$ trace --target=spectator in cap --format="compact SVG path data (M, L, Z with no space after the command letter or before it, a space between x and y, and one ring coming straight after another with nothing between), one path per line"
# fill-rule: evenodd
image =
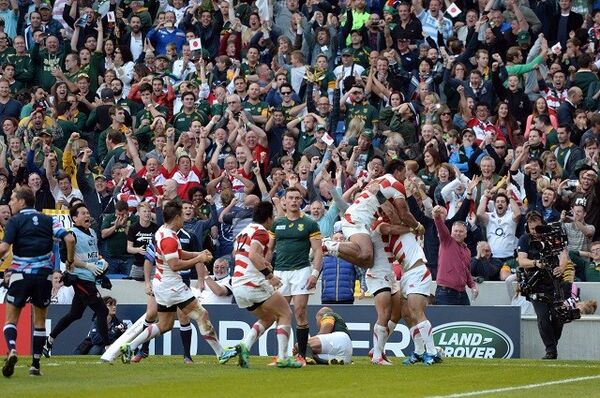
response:
M369 65L369 55L371 51L371 48L365 45L363 41L363 35L361 29L356 29L350 31L351 42L349 47L352 51L353 58L356 63L366 69Z
M314 140L313 144L308 147L303 151L303 155L308 159L311 160L316 157L318 157L320 162L324 159L325 153L327 149L327 145L324 141L323 138L325 134L328 134L326 126L319 124L316 128L314 135Z
M45 109L37 106L32 112L28 120L19 127L15 134L19 138L25 139L30 142L35 137L43 133L48 135L56 140L62 139L63 135L62 129L50 118L45 118Z
M374 136L373 131L369 129L365 129L358 137L357 145L348 148L347 152L348 160L346 168L346 172L350 175L357 177L360 175L361 171L367 171L367 164L375 157L381 160L383 167L383 153L378 148L374 147L373 142Z
M61 41L65 38L62 37L61 30L63 29L63 25L57 20L53 18L52 10L52 6L48 3L41 3L39 6L37 11L40 13L43 31L50 35L55 36Z
M350 90L355 80L355 75L361 75L365 72L365 68L360 65L354 63L353 50L347 47L341 51L341 64L335 68L333 72L337 80L342 82L338 86L342 92L342 94Z

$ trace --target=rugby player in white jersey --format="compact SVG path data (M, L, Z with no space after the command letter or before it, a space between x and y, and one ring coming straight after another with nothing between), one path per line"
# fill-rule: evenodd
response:
M402 296L406 301L406 310L403 316L409 327L415 350L403 363L409 365L420 362L430 365L443 360L435 347L432 331L432 325L425 315L425 310L431 290L432 279L431 274L426 265L426 257L416 238L414 231L408 231L403 227L398 225L400 221L399 216L391 206L385 206L382 213L383 217L374 225L374 245L378 236L385 245L385 252L389 257L390 261L397 260L402 268L402 276L400 282L400 291ZM379 328L380 337L383 341L381 347L374 347L373 362L379 349L384 350L386 340L394 329L390 329L388 334L384 336ZM399 317L392 316L392 321L398 321ZM377 323L374 328L374 334L377 333ZM367 283L369 283L369 277L367 273Z
M182 204L177 201L171 201L165 205L163 211L164 223L155 234L156 266L156 273L153 280L152 290L156 300L158 313L158 324L150 325L130 343L121 346L122 361L130 364L135 348L144 342L170 331L173 327L177 308L181 309L188 317L196 321L204 338L219 357L223 354L223 349L219 342L206 310L199 303L189 287L184 283L178 271L190 268L200 262L205 263L212 259L212 254L207 250L200 252L189 252L182 250L177 233L183 226Z
M219 359L220 363L225 363L232 357L239 354L239 364L243 369L248 367L249 350L262 334L275 322L277 323L276 333L278 345L278 353L276 365L283 368L302 368L302 363L287 355L289 338L291 331L292 312L289 305L282 294L273 289L281 286L281 281L273 273L271 265L266 261L266 255L268 251L269 237L268 231L271 227L273 222L273 205L269 202L260 202L254 209L252 222L239 233L234 244L235 266L232 282L233 294L239 307L247 309L257 316L258 320L252 327L250 331L236 347L226 350Z
M405 166L403 160L393 160L386 165L386 174L370 182L367 186L356 198L354 202L346 211L342 220L342 230L348 241L342 242L336 242L329 240L324 240L323 244L329 254L340 257L356 265L367 268L372 267L374 254L370 228L377 217L377 213L383 203L390 201L397 210L403 225L413 228L421 235L424 231L423 226L417 222L409 210L405 200L405 191L402 182L405 176Z
M403 225L393 225L388 222L384 222L385 216L384 211L393 211L393 206L389 203L385 203L379 213L384 217L380 217L373 223L371 236L374 250L374 264L372 268L368 269L365 276L368 292L373 295L377 314L377 320L373 328L373 342L372 359L373 365L392 365L385 355L385 344L401 318L403 306L400 284L397 280L393 268L395 257L389 246L392 236L396 236L410 232L410 228Z

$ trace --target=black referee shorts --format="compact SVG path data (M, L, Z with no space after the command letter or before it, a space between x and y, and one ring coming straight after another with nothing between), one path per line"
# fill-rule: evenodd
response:
M95 282L87 281L78 279L73 285L74 293L84 305L89 306L103 301L102 297L100 293L97 289Z
M10 278L10 282L6 297L6 302L11 304L18 308L22 308L29 301L35 306L41 308L45 308L49 306L51 298L52 286L51 279L53 275L37 275L31 274L13 273Z

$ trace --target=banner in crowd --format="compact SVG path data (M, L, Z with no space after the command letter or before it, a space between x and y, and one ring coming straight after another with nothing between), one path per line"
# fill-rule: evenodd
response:
M60 222L64 229L70 231L74 225L68 210L47 209L43 209L41 213L51 216L56 220ZM60 240L55 239L53 246L53 260L55 269L60 269L61 262L60 259Z
M435 343L444 350L447 356L475 358L518 358L520 353L520 307L500 306L487 307L481 306L433 306L427 308L427 315L433 326ZM232 346L238 343L256 320L252 314L233 305L207 305L211 320L224 347ZM377 316L373 306L336 305L331 307L342 316L347 324L354 347L354 355L365 356L372 346L372 328ZM93 327L91 311L88 309L83 317L60 335L53 348L53 354L70 355ZM396 328L386 346L388 355L400 357L410 354L413 350L409 330L402 322ZM179 324L176 320L174 334L170 332L151 342L151 353L166 355L182 355L182 347L178 330ZM252 350L252 355L271 356L276 355L277 345L275 331L271 329L262 336ZM145 312L145 305L118 305L117 316L120 320L134 322ZM209 355L213 353L208 345L202 340L196 325L193 322L191 355ZM47 325L48 332L69 309L69 305L52 305L49 310ZM311 334L317 334L315 315L321 306L309 306L309 318L311 325Z

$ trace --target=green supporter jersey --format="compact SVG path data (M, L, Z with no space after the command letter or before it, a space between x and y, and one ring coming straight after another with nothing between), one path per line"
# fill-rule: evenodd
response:
M176 114L173 119L173 125L176 130L180 132L184 132L189 131L192 122L196 120L200 121L204 127L208 122L208 116L203 111L197 110L192 111L190 114L186 114L183 110Z
M105 239L107 246L107 251L109 256L131 256L127 251L127 230L135 220L133 217L129 217L126 223L126 226L122 226L116 229L114 233ZM116 215L113 213L105 216L100 229L107 229L114 225L116 220Z
M349 334L347 326L345 322L340 315L334 312L325 312L320 319L321 325L324 323L333 324L333 328L332 332L343 332Z
M365 121L365 128L369 129L373 129L373 123L378 121L378 114L377 110L366 101L362 103L352 104L346 104L346 125L349 125L350 120L355 117Z
M33 71L33 67L30 54L26 53L27 54L21 55L13 54L9 55L7 62L15 64L15 72L14 79L27 86L32 86Z
M314 133L310 134L301 131L298 137L297 150L300 154L303 154L305 149L309 147L314 144L315 140Z
M9 47L2 51L0 53L0 65L4 65L11 57L13 55L17 52L15 50L13 47Z
M65 53L61 50L58 52L50 55L46 49L40 50L36 42L31 49L31 58L35 68L34 71L36 84L48 92L50 91L52 86L56 83L56 79L51 73L54 68L63 68Z
M247 101L243 101L245 102L242 102L242 108L247 112L253 116L261 116L268 117L268 110L269 106L266 102L260 101L256 104L253 104Z
M244 76L255 75L257 74L257 68L260 64L258 63L254 66L252 66L244 62L240 66L240 76Z
M321 234L318 224L311 218L304 214L297 219L292 221L285 217L280 217L274 221L270 232L270 236L275 239L275 248L276 256L274 265L274 269L278 271L289 271L302 269L311 265L309 259L309 252L311 248L311 239L321 239Z
M10 84L10 90L12 95L14 96L17 92L25 87L25 85L21 82L17 80L14 80L14 82Z

